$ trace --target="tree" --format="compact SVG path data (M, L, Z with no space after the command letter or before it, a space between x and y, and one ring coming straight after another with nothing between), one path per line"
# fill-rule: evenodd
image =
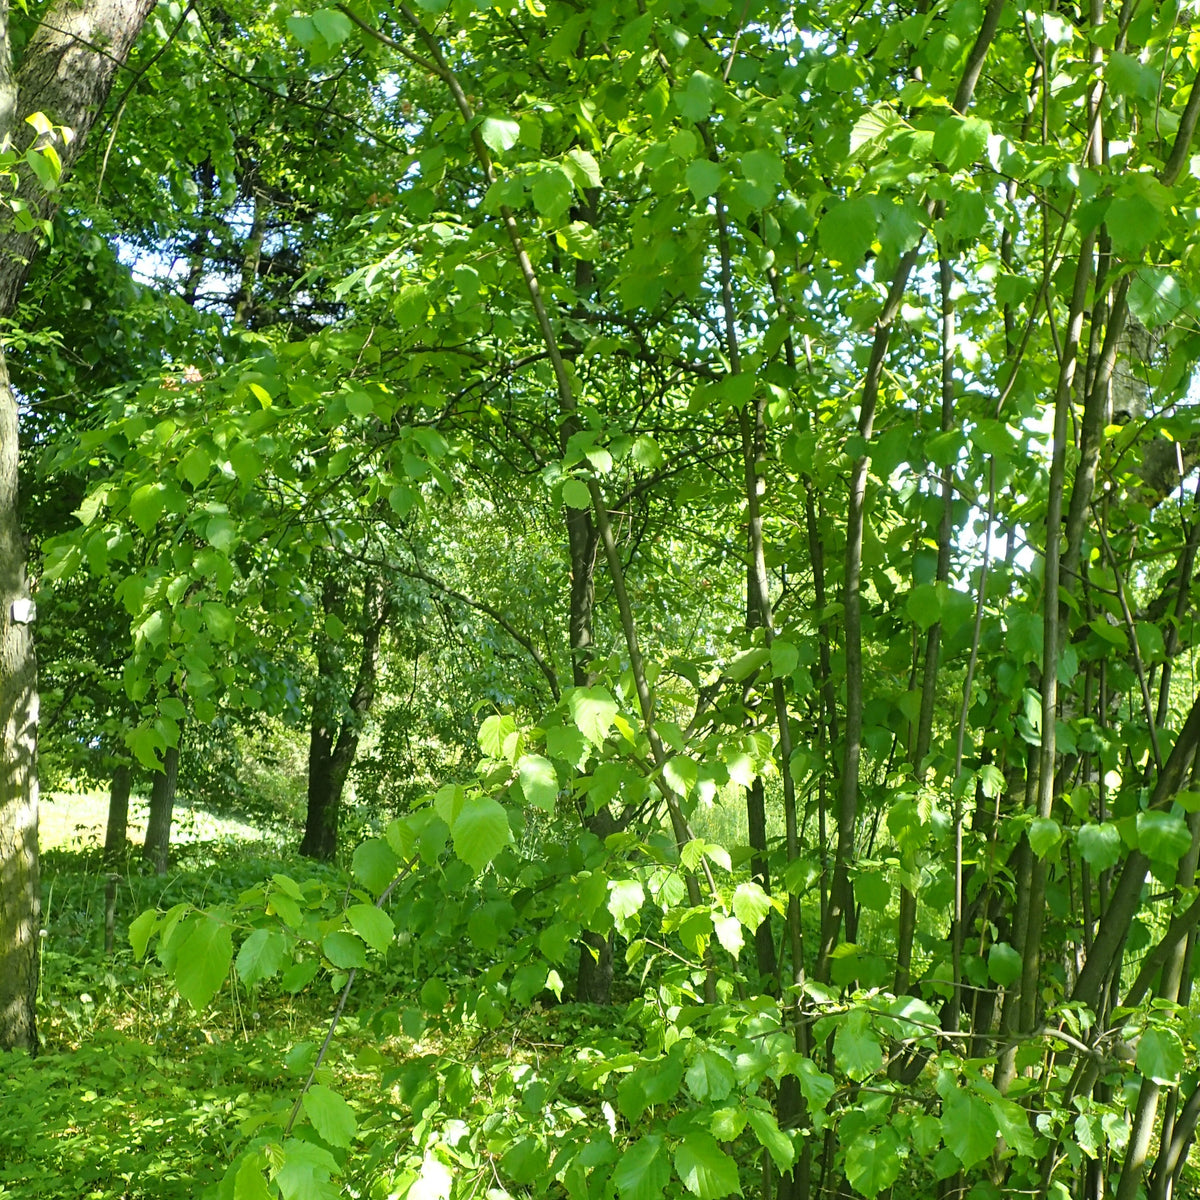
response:
M0 139L18 183L0 211L0 318L12 318L28 267L56 204L53 192L67 177L153 4L153 0L97 0L93 3L53 5L33 30L18 61L12 56L16 23L7 3L0 9ZM18 496L18 404L0 351L0 1047L38 1048L34 1004L37 988L39 911L37 855L36 670L32 640L32 606L27 585Z

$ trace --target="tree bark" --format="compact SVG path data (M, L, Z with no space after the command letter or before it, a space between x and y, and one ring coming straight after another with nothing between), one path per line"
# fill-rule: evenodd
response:
M110 789L110 794L103 859L105 868L110 871L115 870L125 855L128 824L128 815L132 776L131 764L122 761L114 767Z
M37 849L36 737L38 706L30 605L18 508L18 406L0 348L0 1049L21 1048L37 1052L35 1001L38 983L38 934L40 915ZM54 146L65 178L84 146L88 133L106 101L116 72L122 66L155 0L61 0L46 13L25 48L19 67L12 60L8 0L0 0L0 140L11 139L19 151ZM11 202L0 210L0 317L12 316L31 260L38 249L39 228L18 233ZM17 195L36 222L52 217L56 199L43 190L30 170L22 169ZM25 119L40 112L57 128L38 135ZM70 128L75 137L65 140L60 127Z
M336 854L342 793L357 752L362 724L374 700L380 644L386 617L383 600L377 588L370 584L365 587L362 611L362 650L355 686L341 717L333 694L340 669L334 647L322 633L318 647L318 679L314 694L310 737L306 823L299 853L321 861L332 861ZM336 594L332 584L327 582L325 590L325 608L328 613L335 606Z
M167 871L171 827L176 793L180 750L177 745L168 748L164 756L163 771L154 775L150 800L148 824L143 850L143 859L154 866L156 874L163 875Z

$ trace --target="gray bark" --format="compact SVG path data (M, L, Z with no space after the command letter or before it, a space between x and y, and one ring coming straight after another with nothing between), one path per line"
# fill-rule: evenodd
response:
M0 1048L37 1049L35 1002L38 980L38 931L40 919L37 847L36 735L38 712L36 672L18 497L18 408L0 347ZM155 0L61 0L46 13L17 65L12 58L8 0L0 0L0 142L11 143L18 151L53 144L66 177L77 157ZM0 210L0 317L12 316L30 263L38 248L37 231L18 232L11 198ZM16 198L36 221L52 217L56 199L43 191L30 170L24 168ZM39 136L25 118L40 112L56 127L71 128L75 136L67 141L57 129Z

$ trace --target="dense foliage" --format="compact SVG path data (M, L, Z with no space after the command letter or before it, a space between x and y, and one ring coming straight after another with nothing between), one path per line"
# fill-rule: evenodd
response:
M146 896L127 933L150 992L241 1028L211 1061L245 1082L223 1127L220 1179L137 1184L144 1194L234 1198L552 1196L657 1200L659 1196L1007 1195L1166 1200L1179 1184L1200 1116L1200 1031L1191 1005L1200 841L1200 716L1193 602L1200 523L1194 363L1200 348L1199 26L1194 2L1026 6L1006 0L782 6L665 0L349 3L314 11L205 1L158 6L92 153L77 163L50 246L28 283L8 357L26 406L26 523L38 556L47 759L62 775L175 777L219 795L290 754L293 805L307 788L302 853L334 865L259 862L190 891Z

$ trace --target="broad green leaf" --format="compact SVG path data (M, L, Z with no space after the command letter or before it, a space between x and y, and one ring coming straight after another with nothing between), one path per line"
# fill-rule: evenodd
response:
M548 221L556 223L565 215L571 204L574 192L571 180L565 171L557 164L553 164L540 171L534 176L530 189L535 208Z
M599 188L602 182L599 165L593 155L585 150L577 147L569 150L564 159L563 165L579 187Z
M260 1155L256 1153L246 1155L241 1162L234 1179L233 1200L272 1200L273 1194L264 1175Z
M690 162L685 171L685 180L690 191L697 202L703 202L718 191L722 176L721 170L718 164L707 159L698 159Z
M482 751L487 757L495 759L502 758L505 741L516 729L516 722L510 714L493 714L482 722L478 736L478 743Z
M448 1200L453 1190L454 1176L450 1169L430 1152L426 1152L418 1178L408 1190L406 1200Z
M734 914L742 924L752 931L756 930L770 911L771 901L759 884L751 881L739 884L735 890L731 906Z
M988 953L988 972L991 979L1006 988L1020 978L1022 971L1022 962L1020 954L1007 942L997 942L990 947Z
M164 508L166 496L166 487L161 483L156 482L140 486L132 494L129 501L129 514L140 531L147 536L153 531Z
M309 1141L298 1138L289 1138L283 1145L283 1160L274 1177L284 1200L338 1200L342 1192L330 1182L331 1176L337 1174L339 1169L337 1162L327 1150Z
M624 926L630 919L639 912L644 902L645 897L643 887L637 880L629 879L611 880L608 884L609 895L607 905L608 909L620 927Z
M327 934L322 941L322 949L326 957L334 966L344 970L364 967L366 963L365 949L361 940L349 932L339 930Z
M695 787L699 776L698 764L686 755L678 754L668 759L663 768L663 779L678 796L685 797L689 796Z
M859 1134L846 1148L845 1168L848 1181L857 1192L869 1198L873 1198L896 1181L902 1164L899 1139L890 1125L879 1129Z
M1185 1065L1185 1052L1179 1037L1173 1030L1152 1025L1147 1027L1138 1041L1135 1064L1141 1074L1159 1084L1166 1085L1174 1084L1178 1079Z
M212 469L213 464L211 456L207 449L202 445L196 445L191 447L181 460L177 469L178 476L196 488L200 487L207 479Z
M612 1183L616 1188L621 1200L658 1200L671 1179L670 1162L664 1139L661 1135L651 1134L642 1137L626 1150L613 1172Z
M502 806L492 798L476 795L467 797L450 830L456 856L479 873L511 839L507 816Z
M518 777L522 793L527 802L549 813L554 813L559 789L559 784L555 768L549 760L539 755L525 755L518 761Z
M150 909L144 911L129 924L128 939L137 960L144 958L150 937L153 933L158 923L158 914L156 910Z
M386 842L377 838L370 838L360 844L355 850L352 861L352 872L355 878L373 894L378 895L385 889L394 877L399 866L399 859Z
M386 953L391 944L395 934L394 924L390 916L374 905L362 903L348 907L347 917L351 926L367 944L380 953Z
M1036 817L1031 822L1028 837L1031 848L1038 857L1043 858L1058 845L1062 837L1062 832L1058 822L1050 818Z
M501 1171L509 1178L518 1184L527 1185L534 1183L544 1174L547 1166L547 1155L545 1147L534 1137L524 1137L504 1152L500 1162Z
M686 1188L700 1200L718 1200L732 1194L742 1195L736 1163L720 1146L709 1133L691 1132L683 1138L675 1151L674 1160L677 1171Z
M175 970L175 981L179 993L198 1011L207 1007L226 979L233 959L232 936L228 925L211 917L203 917L195 926L179 949Z
M616 718L618 707L608 690L600 686L574 688L569 692L568 703L573 722L582 734L595 746L602 746Z
M793 643L785 639L775 637L770 648L770 658L773 674L782 677L791 675L799 663L799 651Z
M1181 816L1159 811L1149 811L1138 814L1136 822L1139 849L1152 861L1174 865L1188 850L1191 844L1191 835L1186 823Z
M1104 870L1113 866L1118 862L1121 852L1121 837L1115 825L1106 823L1084 825L1079 828L1076 835L1078 849L1081 857L1092 867L1097 870Z
M857 266L870 248L875 239L876 215L874 207L868 198L860 197L833 203L821 220L818 229L821 247L828 257L848 267Z
M331 1145L341 1148L349 1146L358 1128L352 1108L342 1096L322 1084L314 1084L304 1093L303 1106L313 1126L322 1139Z
M943 118L934 135L933 144L934 155L953 171L969 166L985 152L991 130L987 122L977 118L950 115Z
M956 1087L944 1096L942 1112L943 1142L954 1154L965 1170L991 1155L996 1143L998 1124L990 1106L983 1098Z
M760 1144L767 1150L779 1171L783 1173L789 1172L797 1157L797 1149L792 1140L780 1129L775 1116L772 1112L751 1107L746 1109L746 1117Z
M587 484L580 479L572 477L563 481L562 492L563 502L567 507L577 509L587 509L591 507L591 494Z
M685 1073L685 1079L688 1090L697 1101L721 1101L730 1095L736 1085L736 1078L732 1064L721 1055L709 1049L701 1049Z
M862 1081L879 1072L882 1067L882 1050L878 1037L870 1025L868 1014L861 1010L853 1010L840 1021L834 1037L834 1058L838 1068L853 1080Z
M501 117L485 117L480 124L480 133L485 143L493 153L502 153L516 145L520 135L520 124L511 118Z
M239 977L248 987L276 975L283 962L286 952L286 942L282 933L275 929L257 929L250 934L243 943L236 958L236 967Z
M734 916L727 917L714 917L713 922L714 931L720 944L734 959L738 958L745 942L743 927L740 921Z

